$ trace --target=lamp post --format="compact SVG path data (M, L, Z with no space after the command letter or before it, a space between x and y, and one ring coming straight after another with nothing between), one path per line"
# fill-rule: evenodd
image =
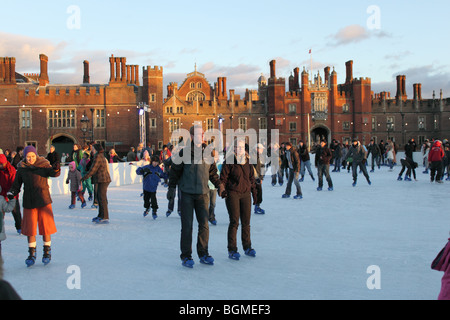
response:
M88 131L88 127L89 125L90 119L87 117L86 112L84 112L80 121L81 123L81 130L83 133L83 145L87 144L86 143L86 132Z

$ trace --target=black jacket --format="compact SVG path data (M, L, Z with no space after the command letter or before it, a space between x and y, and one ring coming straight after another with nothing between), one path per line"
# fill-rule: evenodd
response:
M169 175L169 188L174 188L178 185L182 192L192 194L205 194L209 192L208 179L212 182L217 189L220 183L217 168L214 162L212 164L206 163L204 159L202 159L201 163L196 163L194 157L196 154L194 145L192 142L189 148L184 148L177 154L172 154L172 162ZM185 152L191 151L190 161L182 161ZM202 150L196 150L203 155L205 145L202 145Z

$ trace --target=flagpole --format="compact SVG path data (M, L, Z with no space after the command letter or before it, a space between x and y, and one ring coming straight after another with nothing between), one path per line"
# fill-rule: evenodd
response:
M310 81L312 81L312 75L313 77L312 72L312 49L309 50L310 56L310 73L311 73L310 77Z

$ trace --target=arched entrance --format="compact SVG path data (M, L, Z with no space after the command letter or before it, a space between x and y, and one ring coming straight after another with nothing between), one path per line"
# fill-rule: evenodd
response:
M62 134L53 138L54 139L50 141L50 144L54 146L56 151L60 156L64 153L72 155L73 151L73 145L75 144L74 139L66 135Z
M330 136L331 132L330 131L327 127L319 125L312 128L311 133L311 143L312 145L317 144L315 145L319 144L321 139L323 139L327 141L329 144L330 140Z

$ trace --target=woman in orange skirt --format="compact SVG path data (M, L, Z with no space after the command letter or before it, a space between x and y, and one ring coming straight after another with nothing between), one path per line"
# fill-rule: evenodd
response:
M23 206L22 233L28 237L29 257L25 260L28 267L34 265L36 258L36 243L37 227L39 227L39 235L43 236L44 248L44 252L42 260L43 264L48 264L51 259L51 235L57 232L55 224L51 205L52 201L50 195L49 186L47 181L48 177L58 177L60 173L59 163L55 163L52 167L49 161L42 157L39 157L34 146L27 146L24 150L24 160L18 164L16 176L13 184L8 194L8 198L14 198L20 191L23 183Z

